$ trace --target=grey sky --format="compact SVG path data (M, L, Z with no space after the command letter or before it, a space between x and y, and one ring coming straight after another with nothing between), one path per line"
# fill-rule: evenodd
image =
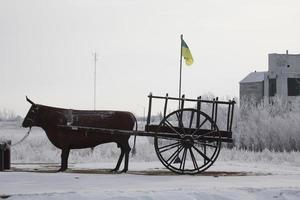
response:
M209 92L220 97L231 97L238 96L238 82L253 70L261 71L267 69L267 53L284 53L287 48L290 53L299 53L299 37L300 33L299 18L300 0L237 0L215 1L185 0L187 1L171 0L166 1L158 0L109 0L105 1L97 0L0 0L0 109L4 108L14 110L17 114L25 115L29 107L25 100L25 94L38 103L55 106L79 109L93 109L93 61L92 54L95 50L99 55L97 79L97 108L128 110L140 115L147 106L147 96L151 90L156 95L163 95L168 92L172 96L178 96L179 57L180 49L180 33L184 34L185 41L189 45L195 61L192 67L183 67L183 93L192 98Z

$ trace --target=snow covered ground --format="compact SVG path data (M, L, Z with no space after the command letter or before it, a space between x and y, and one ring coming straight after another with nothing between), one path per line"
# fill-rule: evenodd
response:
M113 174L109 172L109 169L114 167L115 163L95 163L71 164L69 171L62 173L54 173L59 165L51 164L13 164L11 171L0 173L0 194L3 198L14 199L71 199L75 200L80 199L175 199L220 199L224 200L251 199L284 199L293 200L300 199L300 167L281 164L229 162L218 162L206 172L197 176L177 175L173 174L165 169L159 162L131 162L128 174Z

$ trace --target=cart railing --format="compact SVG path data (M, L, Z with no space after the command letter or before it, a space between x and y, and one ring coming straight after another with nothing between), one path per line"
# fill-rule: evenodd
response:
M197 111L202 111L202 105L205 104L209 104L211 105L211 109L210 113L205 113L210 116L215 123L218 124L218 109L220 105L224 105L227 106L226 115L226 127L219 130L227 137L231 138L232 127L233 119L234 107L235 103L236 103L234 99L227 101L219 101L218 97L211 99L213 100L208 100L202 99L201 95L195 99L185 98L185 94L180 98L173 97L169 97L167 93L166 96L155 96L150 93L148 97L149 99L148 113L147 118L147 122L145 127L145 131L149 131L153 132L156 126L151 124L152 111L152 107L153 99L157 99L164 100L163 117L164 118L165 118L167 114L168 104L170 101L178 101L178 108L180 109L184 109L185 107L185 103L188 102L195 102L195 109L197 109ZM201 120L199 112L196 113L198 113L196 118L197 128L201 122Z

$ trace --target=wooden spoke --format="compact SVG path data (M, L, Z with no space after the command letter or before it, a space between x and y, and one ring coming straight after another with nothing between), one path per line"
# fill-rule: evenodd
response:
M189 128L191 128L194 116L194 111L192 111L191 114L190 121Z
M195 133L199 131L202 126L203 126L206 121L208 121L208 118L207 118L200 124L199 128L198 126L197 129L192 133L193 137Z
M184 128L184 126L182 122L182 114L184 113L181 113L181 118L177 112L176 114L179 124L179 128L180 127L184 135L186 135Z
M170 166L177 157L184 147L182 146L180 146L169 158L166 162L168 163L168 166Z
M186 159L187 152L187 148L184 148L184 151L182 157L180 166L180 170L184 171Z
M164 146L158 148L161 154L162 153L166 151L168 151L181 145L181 143L179 142L178 142Z
M208 122L208 118L207 118L200 124L199 128L200 128L204 125L207 120Z
M165 122L169 128L175 132L176 134L181 135L173 126L168 120L165 120Z
M212 161L212 160L208 157L196 147L194 145L193 147L205 160Z
M197 162L195 157L191 148L189 148L190 153L194 167L194 169L197 169L199 171Z

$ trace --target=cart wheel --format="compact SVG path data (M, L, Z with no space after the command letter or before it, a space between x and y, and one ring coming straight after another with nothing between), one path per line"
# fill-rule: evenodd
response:
M206 114L195 109L190 109L181 109L173 112L166 116L160 123L156 131L154 139L155 150L159 159L165 167L174 172L180 174L194 174L202 172L211 166L217 158L219 154L221 146L221 134L215 122ZM174 162L179 157L181 161L180 163Z

